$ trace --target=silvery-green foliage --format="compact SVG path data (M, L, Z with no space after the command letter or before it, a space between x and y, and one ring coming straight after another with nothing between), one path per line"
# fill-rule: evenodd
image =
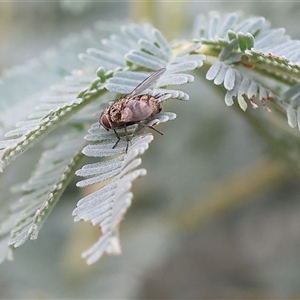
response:
M300 78L300 50L299 52L300 41L291 39L285 32L284 28L272 29L269 23L262 17L253 17L249 18L237 13L232 13L223 15L213 12L207 20L204 16L198 18L195 25L195 30L196 40L209 47L210 51L215 51L217 59L211 66L207 73L206 78L213 81L215 85L223 85L227 91L225 97L225 102L229 107L236 99L241 109L246 110L249 102L253 108L257 108L260 102L266 107L268 101L270 101L280 108L286 111L289 125L293 127L300 127L299 118L299 106L296 99L299 92L299 86L297 83ZM273 79L273 85L264 83L263 77Z
M112 149L116 138L114 132L108 132L97 123L92 125L86 138L91 143L82 150L85 155L95 157L112 157L111 159L85 166L76 172L78 176L88 177L76 184L81 187L107 180L112 180L102 188L80 200L73 213L76 221L82 220L89 221L94 225L99 225L102 233L98 241L82 254L90 265L99 259L104 252L116 254L120 252L119 233L119 226L124 214L131 203L132 195L130 191L132 181L138 177L146 174L145 169L136 169L142 161L138 156L144 153L152 139L152 135L136 135L141 128L137 129L126 154L126 141L121 141L116 148ZM201 66L204 56L200 54L191 54L179 51L175 56L171 47L159 31L148 26L143 30L132 26L122 30L133 38L131 44L138 40L137 49L130 50L125 48L128 52L125 56L127 62L154 70L166 67L166 72L157 80L154 90L145 91L145 93L158 94L165 94L164 101L168 98L184 100L188 100L188 95L181 91L162 88L166 86L183 84L193 81L193 76L182 73ZM106 87L110 91L122 94L128 94L142 81L149 76L149 73L120 70L113 77L108 79ZM83 57L88 60L94 60L103 65L108 64L112 68L116 69L123 56L112 51L103 52L91 49ZM172 113L161 112L148 122L155 124L173 119L177 116ZM113 46L117 49L126 44L126 40L113 36ZM195 50L200 47L199 43L191 49ZM105 45L112 45L111 41L105 41ZM115 53L114 59L110 56Z
M2 138L0 142L0 168L7 173L8 165L22 159L25 152L35 157L36 144L43 139L44 150L38 150L39 159L31 159L35 166L28 169L27 181L21 180L21 173L14 176L12 201L0 211L0 262L12 256L11 250L21 245L28 239L36 239L42 225L75 174L82 179L76 185L81 188L100 183L96 190L78 201L73 213L76 222L82 220L98 226L101 233L99 240L82 254L89 264L94 263L105 253L120 254L119 225L132 201L131 187L134 180L147 173L141 166L141 156L148 148L154 136L140 124L128 127L128 134L132 137L126 154L125 150L127 143L123 131L119 130L121 140L115 149L116 136L113 131L107 131L99 125L100 109L110 104L110 100L129 93L141 82L157 69L166 68L165 72L153 85L142 93L160 95L159 100L163 102L170 99L189 100L189 95L177 87L195 81L190 71L201 68L203 64L210 66L205 77L216 86L223 86L225 91L224 101L229 107L236 102L245 111L248 107L257 108L261 105L269 111L270 102L286 112L289 125L300 128L299 42L291 39L282 29L273 29L263 17L246 17L238 13L222 14L213 11L208 18L199 15L195 23L193 40L179 40L170 44L159 30L148 24L141 26L130 24L119 28L101 22L91 30L65 40L59 49L49 51L26 65L14 68L4 74L0 86L0 131ZM150 126L176 119L176 113L163 111L147 121ZM90 157L97 161L79 166L85 157ZM17 81L18 89L14 88Z
M2 222L0 229L2 260L12 255L8 247L13 249L21 245L28 239L36 239L41 226L67 186L74 174L74 169L85 155L100 158L98 163L83 166L76 174L86 178L78 183L79 188L105 180L109 181L103 188L79 201L74 213L76 221L82 219L99 225L102 232L100 240L84 254L89 263L96 261L104 252L119 252L118 227L121 219L131 202L132 195L130 188L133 180L145 174L146 170L138 167L141 163L140 155L144 153L153 137L150 133L144 134L144 126L133 126L127 131L133 136L127 153L124 153L124 144L122 140L116 149L112 149L115 139L114 133L106 131L99 126L100 102L106 102L105 93L110 92L125 94L129 92L138 84L158 68L166 67L166 73L155 83L154 88L144 91L145 93L162 94L161 101L165 101L169 98L187 100L188 96L185 92L164 87L184 84L193 81L193 75L184 73L201 66L205 56L194 52L201 46L198 42L187 50L175 51L159 31L151 26L128 25L121 27L120 31L102 39L97 37L97 30L76 38L79 40L88 37L87 50L78 56L83 65L73 64L76 70L72 71L68 63L72 64L69 59L62 63L62 69L66 75L62 77L56 74L55 65L59 59L59 54L45 53L46 61L53 59L49 73L54 73L51 85L38 94L35 90L28 94L28 102L14 120L15 129L11 120L3 118L3 130L5 139L0 142L0 161L2 169L24 154L29 149L42 139L48 138L51 132L51 143L46 143L46 149L37 163L35 169L27 182L19 183L14 190L17 200L7 208L1 217ZM175 113L161 112L148 122L148 126L175 119ZM37 60L34 71L29 77L31 69L23 67L28 76L27 81L40 79L36 72L43 61ZM22 102L22 96L18 95L15 108ZM92 126L83 140L86 126ZM17 77L19 73L14 71L13 76ZM63 128L63 136L62 134L59 128ZM3 81L8 80L7 74Z

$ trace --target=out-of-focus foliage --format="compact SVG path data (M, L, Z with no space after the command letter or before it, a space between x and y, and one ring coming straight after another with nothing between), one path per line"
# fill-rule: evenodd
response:
M251 258L251 254L263 257L264 252L253 248L248 221L252 212L245 210L236 218L232 212L224 222L240 230L229 233L245 250L235 249L234 242L226 241L224 231L209 227L200 234L201 246L194 242L191 231L207 220L215 218L223 211L232 211L243 199L265 190L278 182L282 186L282 199L292 198L293 188L284 187L287 177L299 174L299 133L285 126L285 111L290 127L299 127L298 90L298 41L289 39L282 29L273 29L263 17L248 17L237 13L221 14L215 12L196 19L193 36L186 40L167 41L159 31L151 26L124 25L121 30L117 27L102 23L95 29L70 38L57 53L53 51L25 66L13 69L4 76L2 130L6 137L2 142L2 165L5 169L1 189L12 185L14 194L1 199L3 206L1 213L1 260L12 256L7 245L17 247L29 238L35 239L42 225L65 189L74 185L73 174L85 155L90 156L87 163L76 172L85 178L78 182L85 194L74 212L77 220L82 219L100 225L102 234L99 240L86 254L89 263L95 262L104 252L112 252L112 245L119 249L119 222L132 200L131 181L148 169L152 173L138 183L133 191L137 202L121 228L125 234L122 240L123 256L101 260L99 267L106 279L93 279L80 293L76 288L68 294L61 285L50 297L93 297L101 291L101 297L136 297L137 293L151 297L185 298L190 297L232 297L227 288L231 289L233 295L246 298L254 290L260 295L292 295L297 292L297 268L289 268L291 276L286 276L279 264L273 266L279 271L280 285L272 275L272 267L266 266L261 275L236 271L246 260L238 255ZM122 152L122 142L115 150L111 148L115 141L114 132L105 132L98 123L101 102L105 104L115 97L106 92L128 93L152 71L166 66L166 74L160 78L151 93L166 93L173 98L187 99L189 95L193 101L177 103L173 102L172 110L176 111L178 119L165 126L169 126L162 139L157 139L145 156L143 169L136 169L141 163L139 156L146 150L153 136L137 127L129 129L136 134L127 154ZM98 238L98 229L91 241L86 242L78 230L71 239L64 258L68 274L81 274L86 268L78 264L78 244L83 244L81 252ZM206 79L212 81L219 98L221 94L227 105L232 105L255 131L256 135L250 135L239 118L212 103L215 95L209 94L201 83ZM73 227L62 213L66 204L58 203L54 232L47 233L47 226L39 240L52 236L63 245L68 238L61 230ZM173 261L174 271L168 273L164 268L156 273L165 274L161 291L155 294L151 284L158 286L159 276L149 277L142 288L140 280L148 266L155 269L162 261ZM187 287L195 280L201 289L188 293L168 288L168 278L172 286L178 273L189 272ZM274 161L259 163L253 170L227 178L235 167L250 164L261 155L265 144ZM180 244L187 246L180 256L187 258L181 272L175 271L177 265L172 258L178 243L178 232L187 227ZM185 71L195 70L200 79L186 90L170 90L169 85L184 84L193 81L193 76ZM210 241L212 236L223 250L226 266L220 266L216 263L218 255ZM210 253L208 268L193 261L200 247L204 253ZM163 112L153 120L154 124L175 118L175 114ZM213 182L215 192L210 194L206 186L209 180L227 177L222 183ZM256 224L276 224L266 215L259 214ZM199 271L205 269L204 277L210 282L216 282L215 286L198 280ZM56 262L53 251L46 250L44 257ZM87 186L108 179L94 190L88 190ZM225 277L212 275L219 270L227 270ZM290 210L279 215L274 212L274 218L289 216ZM31 176L25 176L16 170L30 170ZM273 288L260 288L258 277L265 285ZM167 101L163 106L169 108L171 102ZM13 89L18 81L20 89ZM45 284L38 280L40 289ZM173 211L180 215L174 219ZM232 278L222 283L222 278ZM6 99L12 99L13 106L9 103ZM290 202L296 208L298 202ZM277 254L270 250L271 257ZM185 268L190 263L194 268ZM116 267L111 268L112 259ZM119 181L118 190L114 184ZM113 291L110 286L119 287ZM56 87L50 92L49 86ZM48 262L44 260L46 270Z

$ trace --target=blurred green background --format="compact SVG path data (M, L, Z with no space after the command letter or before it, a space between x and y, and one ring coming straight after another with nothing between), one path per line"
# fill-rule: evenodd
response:
M74 223L71 214L78 200L85 191L69 188L45 224L36 242L28 242L15 252L15 262L5 262L0 267L0 299L158 299L289 298L300 299L300 190L298 178L293 178L276 157L270 159L265 142L241 114L223 103L223 95L213 90L212 85L195 74L195 83L182 87L190 96L190 102L169 102L164 109L176 112L178 116L176 120L159 126L165 136L155 135L154 141L143 158L143 165L148 171L147 176L134 182L134 201L121 225L122 256L113 257L104 256L97 264L88 267L80 256L81 252L98 239L99 231L89 224ZM155 2L89 2L64 1L56 2L0 2L0 72L39 56L42 52L57 46L75 33L83 32L99 20L121 25L131 21L138 22L148 21L159 28L168 39L190 39L194 18L199 14L207 14L214 9L223 12L242 11L246 15L260 15L270 20L273 27L284 27L294 39L300 39L299 24L300 3L292 2ZM27 175L25 167L17 170Z

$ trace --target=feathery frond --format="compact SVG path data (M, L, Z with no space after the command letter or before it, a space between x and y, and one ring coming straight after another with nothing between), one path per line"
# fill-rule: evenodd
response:
M247 102L249 102L254 109L258 107L257 103L260 101L266 108L266 101L273 101L276 97L271 91L265 88L260 84L255 82L238 70L229 66L223 62L219 62L212 65L206 75L206 79L213 80L215 85L219 85L223 84L227 92L225 96L225 103L229 106L233 105L235 99L237 100L240 107L245 111L248 105Z
M18 122L15 129L10 129L5 135L6 139L0 142L0 157L2 169L55 129L65 123L83 127L83 121L91 122L92 116L87 114L98 109L95 101L107 91L124 94L131 92L135 86L149 76L149 71L164 67L167 71L155 84L154 90L150 89L143 92L159 96L160 101L164 101L170 98L184 100L189 98L185 92L166 88L166 86L185 84L194 80L193 76L184 73L201 66L205 56L194 52L201 46L198 42L181 51L172 47L158 30L149 25L142 26L131 25L122 27L120 33L102 40L101 45L97 44L79 56L84 66L54 85L51 92L45 91L40 103L37 97L34 110L29 111ZM76 173L86 178L77 184L82 187L103 181L109 181L104 187L80 201L74 213L77 221L81 219L99 225L102 232L101 238L86 254L89 263L96 261L105 252L118 252L118 226L131 201L132 196L130 189L133 180L138 177L144 175L146 171L138 168L141 162L139 157L147 148L153 138L151 134L144 134L144 125L128 127L128 133L134 136L128 149L128 153L124 153L125 142L121 141L116 148L111 149L115 142L114 132L107 132L96 123L92 126L86 138L89 143L82 152L87 156L105 158L107 159L95 164L84 166ZM10 234L9 244L13 248L20 246L29 238L35 239L43 223L70 180L73 169L82 156L78 151L82 147L81 134L75 134L66 145L54 147L43 154L29 181L20 186L23 194L18 203L12 206L0 233L5 241ZM145 125L151 126L176 118L174 113L161 112ZM113 214L109 214L106 210L96 208L100 205L111 207ZM90 199L96 199L99 204ZM125 136L120 133L121 139Z
M75 76L80 79L75 83L71 81L60 87L56 87L57 94L46 96L42 98L45 103L36 107L37 111L29 116L28 120L20 122L16 124L17 128L6 133L5 135L8 139L0 142L0 149L1 169L2 169L36 143L42 138L48 134L89 103L91 99L90 97L80 98L77 97L80 93L91 81L86 82L87 78L81 78L80 73L79 76Z
M52 160L46 157L51 153L46 152L40 160L35 173L30 178L30 170L28 176L37 186L29 188L33 183L24 183L22 187L26 187L30 190L23 190L20 201L11 205L11 209L6 210L3 202L0 218L0 243L1 261L6 258L10 259L12 254L9 244L14 248L20 245L29 238L35 239L43 223L63 192L70 180L74 175L74 169L79 158L83 156L80 152L84 144L83 139L84 134L81 130L85 127L83 122L92 123L92 114L86 119L86 109L81 109L87 104L91 102L90 96L93 91L97 98L102 89L101 84L95 73L98 66L92 68L88 66L78 70L83 64L77 59L78 51L84 50L87 46L95 46L99 44L99 37L102 33L102 28L95 31L86 31L79 36L74 35L64 40L59 50L49 50L38 59L29 64L14 68L4 74L1 83L1 129L8 139L1 141L2 168L14 159L22 154L30 147L34 145L64 122L68 122L72 126L68 127L71 135L71 128L77 132L72 138L81 146L74 148L73 158L71 153L69 164L60 160L60 148L53 148ZM65 164L65 169L61 176L50 168L63 167ZM61 130L53 135L62 143ZM79 97L81 90L86 92L85 102ZM18 172L13 177L16 182L20 181ZM105 81L105 76L99 68L103 81ZM57 86L53 91L49 90L52 85ZM99 90L95 91L95 85L99 85ZM77 69L71 76L71 69ZM12 129L12 125L16 123L16 129ZM18 82L18 89L15 88L15 82ZM64 81L61 78L68 74ZM96 109L89 105L94 112ZM30 157L38 154L34 152ZM71 115L74 118L68 119ZM11 198L9 203L13 203ZM96 78L97 82L92 81ZM47 179L43 179L44 175Z
M76 174L87 178L76 184L80 187L108 180L109 182L97 191L79 201L77 207L73 212L76 221L82 220L89 221L94 225L99 225L102 233L100 239L89 249L82 254L90 265L99 259L105 253L120 253L120 247L118 226L124 214L131 203L132 196L130 189L133 180L145 174L145 169L135 169L141 164L141 159L136 157L144 153L153 138L151 134L143 134L143 126L133 126L127 131L134 136L129 147L128 153L124 153L126 142L122 141L113 149L116 138L114 132L107 132L96 123L92 126L86 139L92 143L84 148L83 153L88 156L97 157L106 157L106 160L91 165L83 166ZM187 51L174 55L174 51L159 31L148 26L142 28L130 26L122 30L127 36L127 44L131 45L137 42L135 49L129 51L125 56L126 63L154 70L165 67L166 71L157 81L154 91L148 90L142 92L157 95L164 95L160 100L165 100L169 98L184 100L188 100L188 95L181 91L167 89L163 86L184 84L193 81L193 75L178 73L194 69L202 65L204 55L192 54ZM105 86L109 91L122 94L128 94L141 82L148 77L149 73L123 70L115 72L113 77L109 78ZM147 125L156 125L160 122L164 122L176 118L174 113L161 112L149 121ZM120 37L112 36L113 42L107 40L104 45L113 45L115 49L119 49L117 41L125 45ZM104 53L98 53L101 61L104 59L110 63L115 63ZM97 51L89 51L88 55L95 55ZM192 51L200 47L199 45L193 45ZM117 64L110 66L117 70ZM122 139L125 134L119 133ZM132 42L128 37L132 37Z
M11 237L9 243L14 248L18 247L24 243L28 238L32 239L36 239L39 231L43 223L48 216L72 178L75 170L83 158L81 151L84 145L83 140L78 138L81 134L77 131L73 131L61 137L56 136L55 146L50 150L45 151L37 165L35 170L30 179L25 183L20 186L17 190L23 195L17 203L11 206L12 213L17 215L17 221L10 232Z
M197 40L209 47L204 51L208 56L217 57L218 61L214 62L208 71L206 77L209 80L213 80L215 85L222 84L227 91L225 97L225 104L232 105L235 99L244 111L247 107L247 101L251 104L253 108L256 108L259 100L266 107L266 102L271 102L281 109L285 110L287 114L288 122L292 127L299 126L298 121L298 112L300 110L296 100L286 98L291 96L297 88L298 84L296 84L300 78L299 72L300 68L300 41L290 39L282 28L276 29L271 29L269 24L263 17L254 17L246 18L240 14L236 13L232 13L222 16L214 11L206 21L204 17L199 18L195 29ZM269 82L267 86L263 81L261 76L266 76L274 80L273 85ZM285 84L292 90L284 92L285 88Z
M22 195L19 201L11 206L6 219L1 216L0 231L0 250L8 243L12 249L21 245L28 239L35 239L43 223L66 187L83 156L99 158L98 162L82 166L75 174L84 178L77 183L78 188L101 183L100 189L81 199L73 213L76 221L84 220L99 226L101 233L99 240L82 254L89 264L96 262L104 253L118 254L121 250L119 236L119 225L132 201L131 185L135 179L146 174L146 170L140 167L142 154L147 150L153 138L152 134L145 132L145 127L175 119L176 115L170 112L160 112L151 119L128 127L127 134L131 137L127 154L126 133L121 129L116 129L121 139L115 148L116 134L112 131L107 131L98 124L101 105L108 105L108 92L124 95L133 91L135 87L155 71L162 68L166 70L153 85L140 93L153 95L161 102L171 99L188 100L190 96L185 92L171 87L193 82L194 78L189 72L201 67L205 63L210 65L205 77L218 86L222 85L226 91L225 102L229 107L236 101L244 112L249 104L256 109L260 104L268 110L269 102L286 111L289 125L300 129L299 47L300 42L291 40L282 29L271 29L269 23L262 17L247 18L237 13L223 15L213 12L208 19L199 16L195 26L195 42L184 41L170 44L160 31L149 25L140 26L132 24L99 36L97 30L84 33L81 38L86 42L83 47L79 39L70 40L73 55L68 56L68 51L62 51L61 55L51 52L23 69L19 68L4 77L3 83L19 81L19 90L25 89L23 96L12 88L4 91L0 85L0 129L5 138L0 143L0 168L2 169L52 132L55 143L44 152L28 182L22 184L18 190ZM63 138L54 130L65 124ZM8 248L0 256L0 261L11 254ZM83 142L84 127L90 128ZM74 59L80 51L79 60ZM11 100L13 109L9 107ZM24 79L24 74L30 75Z

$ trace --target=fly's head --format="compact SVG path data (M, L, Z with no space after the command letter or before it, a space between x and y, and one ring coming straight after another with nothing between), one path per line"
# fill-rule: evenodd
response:
M107 131L110 129L112 129L112 124L110 120L109 112L109 108L106 108L101 114L99 120L100 125L104 127Z

